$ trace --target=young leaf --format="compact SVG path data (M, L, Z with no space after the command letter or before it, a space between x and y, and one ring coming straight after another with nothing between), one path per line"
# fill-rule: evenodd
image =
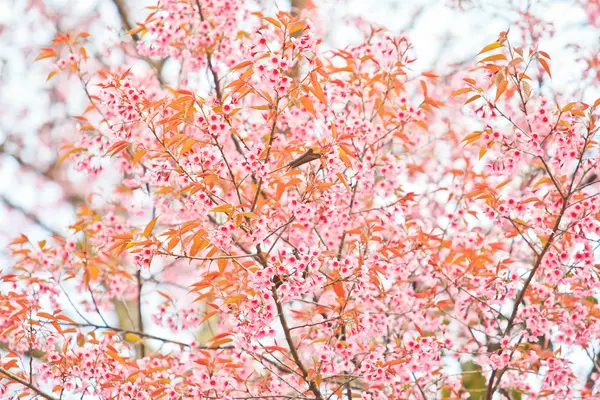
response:
M551 79L552 77L549 66L546 60L542 58L538 58L538 60L540 64L549 76Z
M145 228L143 234L144 237L149 238L157 221L159 217L157 216L149 222L147 226Z
M494 42L484 47L477 55L499 48L504 46L504 44L499 42Z

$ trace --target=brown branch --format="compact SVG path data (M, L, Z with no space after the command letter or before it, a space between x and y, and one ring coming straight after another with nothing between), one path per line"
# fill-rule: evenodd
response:
M576 167L573 173L570 185L565 196L558 190L563 200L563 204L555 222L552 232L548 238L542 250L537 257L536 261L527 279L524 284L523 289L519 292L505 330L503 336L508 336L515 325L515 321L520 305L524 298L525 294L541 264L546 253L550 248L554 239L559 231L559 225L566 210L570 199L573 194L573 188L576 177L582 162L583 156L588 143L589 135L586 139ZM500 384L502 376L506 368L499 373L495 368L492 372L488 384L486 396L486 400L492 400L493 394ZM499 377L495 380L497 372ZM553 183L555 178L551 176ZM550 176L550 171L546 170Z
M6 206L19 212L27 218L43 229L50 233L51 235L61 237L62 235L57 231L53 228L48 225L44 222L36 215L29 211L25 209L21 206L16 204L3 195L0 195L0 199Z
M63 326L71 326L83 328L103 329L123 334L123 335L130 334L149 339L161 341L167 343L176 344L185 347L190 347L190 345L186 343L178 341L157 336L136 330L124 329L115 327L108 325L102 325L91 323L65 322L57 322ZM214 349L221 349L232 348L234 347L222 347ZM46 323L50 321L38 321L42 323Z
M6 142L0 145L0 153L4 154L12 158L22 167L29 170L50 180L55 180L55 178L52 174L53 167L51 167L47 170L40 170L35 166L29 163L24 160L17 154L12 153L6 150Z
M212 58L211 53L207 51L206 53L207 57L207 61L208 67L212 75L215 85L215 89L219 103L223 102L222 101L222 93L218 76L212 62ZM201 21L205 21L205 20L199 0L196 0L196 4L198 8L199 17Z
M596 372L600 373L600 351L597 353L595 357L589 354L586 349L586 353L590 358L593 364L589 374L586 381L586 387L590 389L590 391L594 387L596 380L592 378L592 375Z
M306 6L308 2L308 0L291 0L291 15L294 17L298 17L301 12Z
M134 29L134 27L129 20L129 16L124 0L112 0L116 8L120 18L123 26L125 27L127 31ZM144 57L142 59L156 71L159 82L162 86L164 83L161 73L164 66L165 58L157 62ZM141 40L140 36L136 33L131 35L134 42L136 43Z
M6 141L0 145L0 154L3 154L11 158L18 163L20 167L29 171L59 185L65 193L71 192L66 186L66 182L60 180L56 175L58 171L57 164L53 162L48 168L44 170L26 161L19 155L11 152L6 149ZM84 198L76 194L67 194L65 198L67 202L71 204L76 208L78 204L84 203Z
M0 368L0 374L4 375L9 379L18 383L28 388L33 391L38 395L48 400L58 400L57 398L51 395L46 393L34 385L30 383L16 375L8 371L1 367Z
M143 281L141 275L141 269L136 272L137 288L137 328L139 332L144 332L144 328L142 308L142 293ZM145 344L142 340L138 346L139 348L137 354L139 354L140 358L144 358L146 355L146 349Z
M169 256L177 258L183 258L192 260L207 261L215 261L225 259L255 258L258 254L253 254L248 252L248 254L238 255L231 255L211 257L199 257L180 254L176 254L165 252L159 251L158 254L166 256Z
M272 288L273 297L277 308L279 320L283 329L287 343L294 361L300 370L304 380L308 385L310 389L318 400L323 400L323 398L318 387L314 381L308 378L308 371L300 358L290 333L290 329L287 322L282 305L277 292L275 284Z
M565 200L566 196L563 194L561 189L558 183L555 179L555 178L550 171L549 167L543 158L541 156L539 157L538 157L541 161L544 167L544 168L551 179L551 180L558 192L562 199Z
M278 112L279 99L278 95L277 97L275 107L275 114L274 114L272 127L269 136L269 141L267 147L267 151L265 157L265 162L268 163L269 156L271 151L272 144L274 140L279 111ZM263 193L262 188L263 178L261 177L258 182L257 189L251 207L250 212L253 212L257 204L258 198L260 193Z
M543 258L552 245L553 240L557 233L561 221L567 206L569 194L563 202L563 205L553 228L553 231L542 250L538 256L534 265L527 279L524 284L523 288L519 293L516 300L503 336L508 336L515 325L515 319L526 292L532 281L537 271L542 264ZM490 377L488 384L488 388L486 396L486 400L492 400L495 389L499 384L503 373L499 373L496 385L494 382L497 371L495 368Z
M134 28L134 27L130 22L127 10L123 0L112 0L117 9L119 15L121 19L123 25L128 31ZM135 42L140 40L140 36L136 33L131 35Z
M349 215L352 215L352 211L354 206L358 185L358 182L354 185L351 198L349 206ZM347 234L345 231L340 241L340 242L336 258L339 260L341 257Z

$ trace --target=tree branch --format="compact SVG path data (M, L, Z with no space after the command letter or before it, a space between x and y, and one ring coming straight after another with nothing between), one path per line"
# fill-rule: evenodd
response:
M57 231L53 228L48 225L44 222L36 215L29 211L24 209L23 207L14 203L5 196L0 194L0 199L6 206L19 212L25 216L25 217L33 222L52 235L60 237L63 236Z
M112 0L117 10L123 25L128 32L135 27L130 22L127 9L124 0ZM156 62L147 58L142 59L155 70L160 84L163 85L164 83L161 72L165 62L165 58L157 62ZM142 38L136 33L131 35L135 43L136 43Z
M30 383L16 375L8 371L1 367L0 368L0 374L5 375L8 379L16 382L28 388L33 391L38 395L48 400L58 400L57 398L51 395L46 393L34 385Z
M308 384L310 389L318 400L322 400L323 398L318 387L314 381L308 378L308 371L300 358L291 336L290 329L287 322L282 305L277 292L275 284L272 288L272 292L277 309L280 322L284 332L287 343L294 361L300 370L304 381Z

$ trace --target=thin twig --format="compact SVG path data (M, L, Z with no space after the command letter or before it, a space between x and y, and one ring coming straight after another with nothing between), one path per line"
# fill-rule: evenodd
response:
M30 383L16 375L8 371L1 367L0 368L0 374L4 375L9 379L18 383L28 388L33 391L38 395L48 400L58 400L57 398L51 395L46 393L34 385Z

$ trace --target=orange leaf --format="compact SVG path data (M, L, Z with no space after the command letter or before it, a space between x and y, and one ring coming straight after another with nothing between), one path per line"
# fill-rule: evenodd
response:
M464 88L454 91L452 94L453 97L459 96L459 95L470 92L472 89L468 87L466 88Z
M126 363L124 359L114 351L110 350L108 350L107 349L106 354L120 363L124 365L126 365Z
M563 107L561 111L563 112L567 112L571 110L577 103L578 102L571 102L569 103Z
M156 223L159 217L157 216L149 222L145 229L143 233L144 237L149 238Z
M504 44L498 42L494 42L484 47L478 54L479 55L486 52L499 48L504 46Z
M223 274L227 266L229 260L227 259L219 259L217 262L219 271Z
M304 96L303 96L299 99L303 106L308 111L314 116L316 117L316 114L314 106L312 102L308 97Z
M179 237L177 236L173 236L167 245L167 251L171 251L179 242Z
M534 189L541 185L545 183L551 183L552 181L552 179L548 176L544 176L536 182L533 186Z
M134 165L138 163L146 153L147 151L143 148L141 148L137 150L132 160L132 164L134 164Z
M424 333L420 327L415 322L414 324L416 329L420 335L420 336L424 336Z
M549 66L546 60L542 58L538 58L539 63L541 64L543 68L550 77L551 78L552 78Z
M209 211L212 212L223 212L228 213L232 211L233 210L233 206L230 204L225 204L214 208Z
M507 80L503 80L498 84L496 92L495 102L497 102L500 97L505 91L508 85L508 81Z
M507 60L507 57L503 54L497 54L495 55L489 56L479 61L479 63L496 61L505 60Z
M39 318L43 318L53 320L55 319L55 316L45 312L38 312L37 315Z
M347 189L349 191L351 191L351 189L344 175L340 172L341 173L337 173L336 175L344 185Z
M225 338L227 339L222 339L214 342L208 347L211 348L216 348L224 344L229 343L233 341L233 339L229 338Z
M128 35L132 35L136 34L140 32L144 29L146 29L143 26L139 26L137 27L129 30L124 34Z
M478 93L477 95L475 95L468 99L465 103L465 105L471 102L480 98L481 97Z
M265 350L270 353L276 352L278 351L285 354L288 352L288 349L278 346L264 346L264 350Z
M234 71L245 67L253 64L253 62L251 61L245 61L243 62L238 64L231 68L232 71Z
M439 76L432 72L422 72L421 76L422 75L431 79L437 79Z
M314 88L313 93L321 102L326 103L326 101L324 93L320 84L318 81L316 73L314 71L310 73L310 80L312 84L313 90Z
M116 155L122 151L129 146L128 142L124 140L123 140L113 143L107 150L104 155L111 153L111 157Z
M42 59L49 58L53 57L57 55L56 50L52 48L42 48L40 53L36 59L34 61L40 60Z
M54 70L56 71L51 71L48 75L46 81L50 80L52 77L56 75L58 71Z
M23 244L29 242L29 241L28 237L23 234L21 234L19 238L17 238L10 242L10 245L16 245Z
M271 17L266 17L263 19L269 22L279 28L283 27L282 26L281 23L277 20Z
M334 291L338 298L345 299L345 291L343 285L343 284L340 280L333 285L333 286Z
M540 55L541 55L548 59L552 59L551 58L547 52L543 51L538 51Z
M217 311L213 311L208 313L207 313L200 323L201 324L208 320L209 319L216 314L217 314Z
M291 25L289 28L290 34L293 34L297 32L305 29L306 27L306 25L302 24L294 24L296 25Z
M90 278L91 281L95 281L97 279L100 272L100 271L97 265L93 264L89 264L88 269L88 271Z
M483 158L483 157L487 152L487 148L483 147L480 150L479 155L479 159Z

